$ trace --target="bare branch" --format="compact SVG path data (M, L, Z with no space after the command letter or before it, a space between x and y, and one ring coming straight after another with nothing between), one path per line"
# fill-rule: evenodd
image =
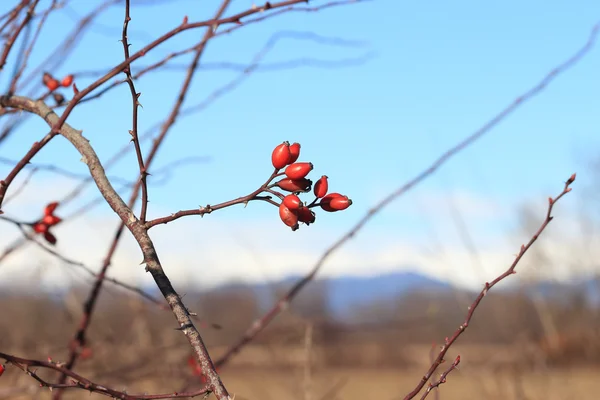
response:
M152 394L129 394L125 392L117 391L106 386L95 383L88 379L64 367L64 363L55 362L50 359L47 361L43 361L27 359L14 356L0 352L0 357L20 369L39 383L40 387L47 387L52 393L54 389L79 389L117 399L126 400L140 400L161 399L184 398L208 395L212 391L207 387L191 392L182 393ZM43 379L37 374L37 370L32 370L31 367L43 368L57 371L71 378L71 383L52 383Z
M132 137L139 168L140 174L139 178L142 195L142 202L140 214L140 221L145 224L148 201L147 172L144 165L144 161L138 136L138 107L141 106L139 99L141 94L136 91L131 73L131 69L128 65L123 71L126 76L126 81L130 89L132 101L132 128L129 132ZM129 45L127 34L128 25L131 20L130 13L130 0L125 0L125 17L123 25L122 38L125 59L130 58Z
M429 384L426 390L422 395L421 400L424 400L432 391L434 389L438 388L441 384L446 383L446 380L449 373L458 368L458 364L460 363L460 354L449 367L445 370L440 376L438 380L434 382Z
M0 71L2 71L5 65L10 52L15 42L19 36L23 29L30 21L33 16L34 10L40 0L34 0L30 5L27 11L25 16L22 21L17 27L14 31L12 35L8 38L4 45L2 53L0 56Z
M444 362L444 356L452 345L467 328L477 307L492 287L509 276L516 274L516 267L522 258L553 219L552 213L555 203L571 190L570 186L574 181L576 176L574 173L565 183L563 190L559 195L554 198L549 198L549 203L546 216L540 227L531 238L527 244L522 245L514 261L506 271L490 282L486 282L482 290L468 309L467 317L450 338L446 338L443 346L429 369L414 389L409 394L404 397L404 400L408 400L414 398L422 389L438 367Z
M171 284L162 267L152 241L144 227L114 189L106 177L103 167L96 153L82 133L74 129L67 124L63 124L59 132L82 154L82 160L87 166L98 188L107 202L129 230L136 240L144 257L143 261L146 265L146 271L150 272L178 321L179 328L187 338L202 368L208 379L209 388L219 400L225 399L229 400L229 395L214 367L211 359L199 333L193 322L187 309ZM13 96L1 98L3 105L22 109L36 114L43 118L50 126L56 125L60 118L46 105L41 101L35 101L22 97Z

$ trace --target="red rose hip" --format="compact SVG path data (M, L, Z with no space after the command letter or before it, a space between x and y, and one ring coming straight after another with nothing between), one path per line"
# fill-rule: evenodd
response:
M305 178L308 174L313 168L313 164L309 162L300 162L298 163L294 163L290 165L285 169L285 173L288 178L293 179L300 179Z
M315 213L307 207L302 207L304 208L301 208L297 211L299 223L300 222L306 223L306 225L310 225L310 224L315 222Z
M296 162L299 157L301 145L298 143L293 143L290 147L290 159L288 160L288 164L291 164Z
M292 228L293 232L294 231L299 228L298 223L298 215L294 212L288 208L282 203L279 208L279 215L284 224Z
M343 210L347 209L351 204L352 206L352 200L350 199L346 196L342 196L338 197L332 198L330 202L329 201L329 206L333 209L337 211Z
M328 177L324 175L315 183L314 188L314 193L317 198L321 198L325 196L327 194L328 188Z
M290 157L290 147L289 142L286 141L276 147L275 148L272 153L272 163L275 169L280 169L288 165Z
M312 185L312 181L306 178L294 180L295 179L283 178L275 184L280 188L286 191L291 192L309 192Z
M302 202L298 196L294 194L290 194L285 197L284 196L283 203L288 209L293 210L297 210L303 207L303 203Z

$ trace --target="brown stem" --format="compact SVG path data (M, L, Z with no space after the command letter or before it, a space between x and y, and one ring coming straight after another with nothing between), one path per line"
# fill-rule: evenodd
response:
M46 361L34 360L22 358L0 352L0 357L21 370L38 382L40 387L45 387L51 390L56 389L78 389L102 395L116 399L127 400L152 400L178 398L186 398L209 394L211 389L207 386L195 391L190 392L159 394L130 394L112 389L106 386L98 384L66 368L61 364L50 360ZM52 383L43 379L38 375L36 370L33 370L29 367L34 367L48 369L57 371L71 378L71 383Z
M76 130L67 124L63 124L59 133L66 138L79 152L99 190L107 202L133 236L138 244L143 255L143 262L146 266L146 271L151 273L154 280L170 307L178 323L179 329L187 338L204 373L207 377L208 387L219 400L229 400L229 395L214 367L213 363L198 330L191 319L190 314L170 282L163 269L153 243L144 226L114 189L107 178L103 167L96 153L81 131ZM59 122L59 117L42 101L35 101L21 97L13 96L3 98L3 104L39 115L51 126Z
M452 345L468 327L476 309L492 287L509 276L516 273L516 267L524 255L531 247L553 218L551 214L555 203L571 190L570 186L574 181L576 177L574 173L565 183L563 191L559 195L554 198L549 198L549 203L545 219L541 225L528 242L527 244L522 245L512 264L506 271L490 282L486 282L483 289L469 307L468 312L464 321L457 329L450 338L446 338L444 344L428 370L413 390L403 398L407 400L414 398L419 393L436 370L444 361L444 356Z

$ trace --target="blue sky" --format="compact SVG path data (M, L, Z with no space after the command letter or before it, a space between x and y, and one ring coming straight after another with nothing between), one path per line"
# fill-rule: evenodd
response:
M283 139L302 143L301 160L315 163L313 178L328 174L332 189L349 195L355 204L343 213L317 215L317 224L293 233L280 224L275 207L258 203L156 228L156 243L182 272L191 257L210 266L224 262L232 265L231 272L209 275L208 280L269 279L306 270L329 244L351 227L379 199L421 171L449 147L476 130L583 45L600 16L600 4L594 1L429 2L372 1L308 13L289 13L217 38L209 44L204 58L207 68L196 75L184 109L202 103L210 94L240 75L237 71L214 69L217 62L248 64L275 33L281 37L262 61L268 65L302 59L311 65L285 70L257 71L201 112L179 118L158 156L155 168L185 157L208 156L211 161L178 168L166 185L150 187L150 217L228 200L256 189L271 172L270 152ZM466 151L445 165L439 172L376 217L325 269L324 274L374 274L408 267L465 286L490 278L486 265L474 263L456 221L461 219L484 264L498 263L491 271L501 270L522 240L518 206L530 203L541 219L547 196L557 194L569 174L578 172L576 189L556 213L565 212L562 227L553 231L559 244L580 228L578 210L591 206L595 176L589 164L597 158L599 139L600 50L594 48L585 58ZM128 142L131 125L129 88L123 85L94 102L80 105L67 121L84 132L104 161ZM52 71L58 76L80 71L106 71L123 59L120 35L124 8L120 4L105 11L65 63ZM211 16L218 3L177 0L167 6L141 6L133 9L129 38L134 52L174 26L187 14L191 22ZM135 85L141 94L140 131L145 132L166 118L183 78L187 55L173 62L173 68L139 79ZM89 261L92 265L102 258L117 222L106 205L57 229L61 250L74 255L79 251L67 245L77 239L60 240L87 229L93 233L96 253ZM7 214L25 218L45 203L59 198L76 182L39 172L20 201L3 208ZM96 2L75 2L51 18L30 64L36 66L72 28L77 16L86 14ZM1 156L17 158L47 131L40 121L32 119L0 146ZM67 141L57 138L34 160L85 173L84 165ZM195 43L203 32L198 30L186 32L142 58L133 70ZM121 268L129 279L145 279L125 264L137 257L134 245L125 241ZM137 164L132 154L109 172L132 180ZM234 0L228 14L251 7L252 1ZM427 268L413 253L435 255L437 261ZM17 234L11 226L1 224L0 235L10 239ZM75 79L80 89L93 81L94 77L83 74ZM221 242L213 255L209 250L213 240ZM28 87L41 91L38 81L32 80ZM306 40L314 34L330 40ZM345 267L346 260L361 260L354 265ZM10 169L2 164L0 172L4 176ZM185 246L186 252L174 251L175 246ZM0 83L6 87L6 73ZM199 244L194 237L207 239ZM402 258L403 251L414 255Z

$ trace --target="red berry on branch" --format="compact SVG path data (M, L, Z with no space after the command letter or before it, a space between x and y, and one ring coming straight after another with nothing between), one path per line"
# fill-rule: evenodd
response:
M328 188L328 177L324 175L315 183L314 188L314 193L317 198L321 198L325 196L327 194Z
M298 216L295 212L291 210L282 203L279 208L279 215L284 224L292 228L293 231L297 230L299 226L298 223Z
M332 208L330 204L332 200L332 199L342 197L342 195L338 193L331 193L329 194L328 194L322 198L319 204L323 210L327 211L328 212L334 212L339 210Z
M44 215L52 215L55 210L59 204L58 202L52 202L47 205L44 210Z
M290 151L290 159L288 160L288 164L290 164L296 162L298 158L299 158L301 145L298 143L294 143L289 147Z
M61 84L64 87L68 87L72 85L74 78L73 74L69 74L62 79Z
M60 84L59 81L53 78L46 83L46 87L51 91L53 91L59 88Z
M48 231L48 225L45 224L41 222L36 222L38 223L33 224L32 229L37 233L44 233Z
M310 224L315 222L315 213L307 207L302 207L304 208L301 208L297 211L299 223L300 222L306 223L306 225L310 225Z
M4 374L5 369L4 365L0 364L0 376L2 376L3 372Z
M275 148L272 153L272 163L275 169L281 169L287 165L290 158L290 147L289 142L286 141L276 147Z
M42 223L47 225L48 227L53 226L61 222L63 220L62 219L56 216L52 215L47 215L43 217L41 221Z
M294 194L291 194L284 197L282 205L283 203L288 209L293 210L297 210L303 207L303 203L302 202L298 196Z
M300 179L305 178L308 174L313 168L313 164L309 162L297 162L299 163L294 163L290 165L285 169L285 173L288 178L293 179Z
M347 209L351 204L352 206L352 200L350 199L346 196L342 196L338 197L332 198L330 202L329 201L329 206L333 209L337 211L343 210Z
M275 184L280 188L286 191L293 192L309 192L312 185L312 181L306 178L294 180L295 179L283 178Z

